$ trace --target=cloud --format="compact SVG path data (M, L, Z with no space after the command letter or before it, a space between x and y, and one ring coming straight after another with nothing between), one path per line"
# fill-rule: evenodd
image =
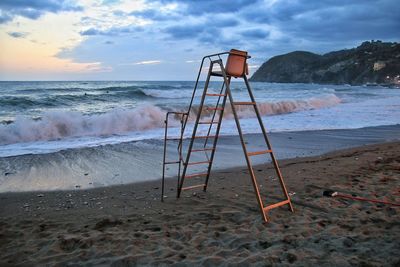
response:
M7 34L12 37L15 38L24 38L28 36L30 34L26 32L8 32Z
M112 27L108 29L101 30L93 28L90 28L86 30L80 32L80 35L85 36L93 36L97 35L110 36L116 36L126 34L134 33L143 31L143 27L131 26L125 26L123 27Z
M47 12L56 13L64 11L80 11L84 8L75 4L68 0L56 0L58 1L50 0L0 0L0 23L6 23L12 21L16 16L20 16L31 19L36 19L38 18Z
M261 29L248 29L250 30L245 30L241 32L241 35L246 38L253 39L265 39L269 36L269 32L265 30Z
M193 79L199 64L178 64L183 62L194 63L205 55L234 48L248 51L252 54L251 63L254 69L270 57L296 50L304 50L320 53L353 47L366 40L379 39L386 41L399 41L398 30L400 26L400 7L395 0L322 0L318 1L300 0L202 0L144 0L140 1L122 0L104 0L86 1L81 2L85 7L85 12L75 14L81 16L80 21L74 27L74 33L85 37L73 37L81 40L75 45L64 45L69 48L61 50L56 56L82 64L89 62L101 62L114 70L95 77L95 70L102 68L97 64L89 65L94 77L116 79ZM69 0L38 0L34 1L20 0L0 0L0 23L10 22L15 16L22 16L33 19L40 17L46 12L61 12L78 6ZM29 27L25 29L22 24L16 29L13 24L7 25L6 33L34 32ZM149 65L157 71L155 75L142 65Z
M237 19L230 17L226 17L224 18L215 18L211 20L210 24L211 24L217 27L234 27L239 25L239 21Z
M196 40L200 43L205 44L203 43L210 44L223 43L227 40L225 35L223 33L224 29L235 27L240 24L238 20L234 18L230 17L223 17L213 18L209 16L205 16L202 21L200 20L196 23L191 23L168 26L161 30L168 35L172 40L180 40L185 39Z
M133 65L150 65L155 64L159 64L163 61L157 60L148 60L146 61L141 61L133 63Z
M113 5L118 4L122 1L120 0L103 0L102 3L104 5Z
M266 9L266 7L257 9L254 8L245 10L243 16L248 22L273 25L278 30L285 35L297 40L301 39L316 42L360 40L383 38L393 38L395 33L400 27L400 5L396 4L394 0L380 0L376 1L368 0L361 0L347 1L343 0L307 1L303 0L295 1L284 0L282 1L277 1Z
M181 39L194 38L200 35L205 29L204 25L198 24L191 24L193 25L187 24L189 25L177 25L166 27L163 31L176 39Z
M204 0L200 1L196 0L161 0L160 3L178 3L182 9L185 14L196 15L210 14L223 13L230 14L241 10L253 4L258 2L258 0L221 0L217 1L213 0Z
M147 9L139 11L134 11L130 13L129 14L129 15L137 17L144 19L148 19L158 21L164 21L178 19L179 17L179 15L175 13L171 12L162 12L157 8L153 8L155 9Z

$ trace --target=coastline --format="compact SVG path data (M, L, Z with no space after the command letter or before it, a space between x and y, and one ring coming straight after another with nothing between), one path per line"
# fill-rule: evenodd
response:
M160 179L162 166L163 140L143 140L112 145L64 150L57 152L45 154L33 154L0 158L0 169L4 171L0 175L0 192L86 189ZM322 130L290 132L271 132L269 136L276 156L279 160L291 158L321 155L332 151L370 144L400 140L400 125L383 126L354 129ZM222 136L219 140L212 170L223 170L235 167L242 167L246 165L238 136ZM265 143L261 134L246 134L245 139L249 141L248 147L249 151L256 151L265 149ZM254 157L251 162L255 165L265 163L268 157ZM171 169L167 172L167 176L172 177L176 175L175 170ZM176 144L170 144L168 151L172 152L176 151ZM202 156L196 159L194 155L193 161L202 161ZM177 156L172 153L170 159Z
M156 265L179 264L184 265L275 264L288 265L292 264L393 266L399 264L399 208L380 204L322 197L323 190L330 189L359 196L400 202L398 187L399 182L400 142L390 142L335 151L320 156L281 160L279 162L295 208L294 215L283 207L271 210L269 223L262 222L246 168L241 167L212 172L208 193L197 191L185 192L180 200L175 199L175 179L167 179L167 197L165 203L159 203L160 181L152 181L84 190L10 193L0 193L1 208L0 213L1 223L0 264L5 265L61 265L72 264L107 265ZM279 198L277 181L272 179L273 171L270 165L256 166L257 174L268 179L259 178L259 183L267 182L263 187L266 200L276 202Z

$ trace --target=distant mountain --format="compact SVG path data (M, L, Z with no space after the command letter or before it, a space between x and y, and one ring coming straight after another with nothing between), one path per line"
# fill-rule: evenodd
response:
M382 84L391 84L400 85L400 44L395 42L367 41L356 48L336 51L320 55L304 51L297 51L286 54L273 57L264 63L253 75L250 80L253 81L287 83L310 83L333 84L352 84L352 85L373 83Z

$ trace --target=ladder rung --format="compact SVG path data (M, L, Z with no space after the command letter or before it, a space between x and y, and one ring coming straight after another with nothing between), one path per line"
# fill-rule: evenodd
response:
M209 110L211 111L212 110L221 110L222 112L223 108L221 107L208 107L204 109Z
M204 187L206 185L204 184L198 184L200 185L195 185L181 188L182 191L187 190L188 190L200 187Z
M195 139L200 138L214 138L217 136L213 135L208 135L210 136L196 136L194 137Z
M259 155L268 153L272 153L272 150L265 150L261 151L249 152L246 154L249 156Z
M223 75L221 71L213 71L215 72L211 72L211 76L216 76L223 77Z
M206 93L206 96L225 96L225 94L221 94L211 93Z
M199 122L199 124L218 124L218 122L216 121L202 121L204 122Z
M284 204L289 204L290 202L289 198L288 200L286 200L270 205L263 208L263 210L264 212L278 207L281 206L286 205Z
M199 176L206 176L209 174L207 173L196 173L198 174L185 175L184 179L185 178L186 179L187 178L191 178Z
M256 103L254 102L233 102L233 105L256 105Z
M181 162L179 161L172 161L168 162L163 163L165 164L176 164Z
M202 161L198 162L191 162L186 165L191 165L204 164L208 163L208 164L212 161Z
M191 152L195 152L206 151L211 151L215 149L213 148L205 148L203 149L195 149L191 150Z

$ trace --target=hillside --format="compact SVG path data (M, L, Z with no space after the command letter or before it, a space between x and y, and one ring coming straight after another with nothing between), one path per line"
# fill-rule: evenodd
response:
M321 55L316 54L304 51L297 51L286 54L273 57L264 63L254 74L250 80L253 81L287 83L310 83L333 84L352 84L352 85L373 83L384 84L393 84L400 85L400 44L387 42L375 41L368 42L368 41L355 48L331 52Z

